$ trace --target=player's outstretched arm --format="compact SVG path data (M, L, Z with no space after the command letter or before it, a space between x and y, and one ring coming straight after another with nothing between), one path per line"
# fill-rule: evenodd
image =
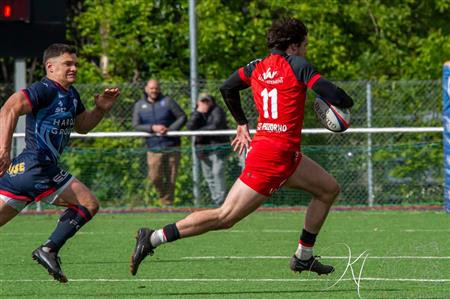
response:
M77 133L86 134L96 126L101 120L106 112L110 110L116 101L120 94L120 88L106 88L102 94L94 96L95 105L96 105L94 109L90 111L85 111L80 114L76 117L75 126L75 130Z
M19 91L10 96L10 97L3 106L0 111L0 176L3 176L6 171L10 165L11 161L10 159L10 155L12 140L12 136L16 126L18 119L20 115L26 114L32 111L32 107L30 103L23 92Z

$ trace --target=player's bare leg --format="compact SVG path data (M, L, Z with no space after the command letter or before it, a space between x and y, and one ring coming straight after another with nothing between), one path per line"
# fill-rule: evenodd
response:
M301 272L305 270L310 270L322 274L327 274L335 271L332 266L323 265L314 258L313 253L313 248L316 237L325 221L331 207L340 190L339 186L334 178L319 165L309 158L304 155L299 165L293 175L286 181L286 186L293 188L304 190L312 194L312 199L308 207L305 218L305 224L300 239L298 248L291 260L291 269L297 272Z
M73 179L64 191L60 195L58 199L54 203L55 205L66 206L67 208L61 216L54 231L47 241L41 246L34 250L32 254L33 259L43 266L55 279L63 283L68 281L61 268L58 253L60 249L65 243L70 238L85 224L95 215L99 207L99 203L95 197L85 185L76 179Z
M10 206L4 201L0 199L0 227L7 223L17 215L20 212Z
M139 266L146 256L153 253L154 248L164 243L174 241L179 238L184 238L202 234L212 230L226 229L230 228L239 221L257 209L268 197L256 192L238 179L229 192L222 206L218 208L199 211L192 213L185 218L173 224L169 224L162 229L155 231L145 228L139 229L136 238L137 240L135 248L131 257L130 270L133 276L136 274Z
M192 213L185 218L177 222L176 225L182 238L201 234L211 230L227 229L230 228L239 221L247 216L258 208L268 197L258 193L238 179L234 184L229 193L222 206L218 208L199 211Z
M284 186L304 190L312 194L312 199L308 207L305 219L305 228L312 233L318 234L336 197L340 191L340 187L334 178L319 165L308 157L303 155L301 162L292 176L288 180Z
M56 205L64 206L75 205L80 205L86 208L89 212L92 217L98 212L100 205L97 199L89 189L82 182L75 178L54 203Z

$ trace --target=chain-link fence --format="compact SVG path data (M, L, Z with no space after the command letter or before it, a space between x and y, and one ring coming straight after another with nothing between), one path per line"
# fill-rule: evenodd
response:
M443 202L443 170L441 133L426 133L385 133L303 134L302 152L317 162L336 177L342 188L339 203L347 205L384 204L434 204ZM86 139L73 139L62 158L62 164L93 190L106 206L120 207L154 206L158 204L156 193L147 178L146 151L143 138L90 138ZM356 104L352 110L352 128L387 127L441 127L441 93L439 81L394 81L382 82L352 81L350 82L336 82L354 98ZM134 102L143 96L143 84L120 84L122 94L120 100L95 131L107 131L111 132L132 131L131 119ZM175 195L175 206L193 206L192 150L190 137L182 137L182 146L178 149L182 154ZM188 82L164 82L160 83L162 92L176 100L189 116L192 109ZM267 205L305 205L310 196L302 192L283 188L268 200ZM226 178L229 188L242 170L242 160L227 147L230 152L227 158ZM77 87L86 106L92 107L93 95L104 89L104 85L79 85ZM257 118L250 91L246 90L241 94L244 109L253 129ZM308 95L304 128L319 128L312 109L313 93ZM223 81L200 82L199 89L209 91L221 106L225 107L217 88ZM200 206L211 204L207 186L202 178L200 182ZM235 126L232 117L228 114L230 127Z

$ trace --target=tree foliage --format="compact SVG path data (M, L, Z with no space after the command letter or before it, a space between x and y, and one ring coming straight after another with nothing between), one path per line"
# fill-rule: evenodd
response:
M321 72L334 79L434 79L439 77L442 63L450 57L450 27L448 21L450 2L446 0L410 0L394 1L372 0L347 1L325 0L319 3L311 1L249 0L203 0L196 3L199 77L205 79L221 79L227 77L233 70L257 57L263 57L267 53L265 35L273 20L282 16L290 16L302 19L309 27L309 51L308 58ZM189 18L187 1L162 0L85 0L82 8L73 17L72 37L81 49L83 80L112 80L129 81L144 80L151 76L169 79L185 79L189 77ZM102 56L108 58L107 70L102 72L101 65Z

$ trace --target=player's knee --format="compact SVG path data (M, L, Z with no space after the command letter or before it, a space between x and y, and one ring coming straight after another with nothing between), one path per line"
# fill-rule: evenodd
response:
M97 213L100 207L100 204L97 198L93 195L91 195L87 200L82 203L83 206L87 209L88 209L91 214L92 217Z
M316 195L316 199L317 199L325 203L330 205L334 203L335 200L340 192L340 188L339 184L335 181L331 184L329 184L325 186L323 186L322 191L321 193L317 194Z
M229 229L233 227L236 222L234 220L230 219L226 219L221 222L220 229Z
M236 222L236 220L232 218L229 212L230 211L225 211L225 210L221 208L217 209L219 210L217 222L218 223L217 228L218 229L228 229L232 227L233 227Z
M327 197L330 200L328 200L330 203L331 204L335 201L341 191L340 185L336 182L331 186L330 187L328 191Z

